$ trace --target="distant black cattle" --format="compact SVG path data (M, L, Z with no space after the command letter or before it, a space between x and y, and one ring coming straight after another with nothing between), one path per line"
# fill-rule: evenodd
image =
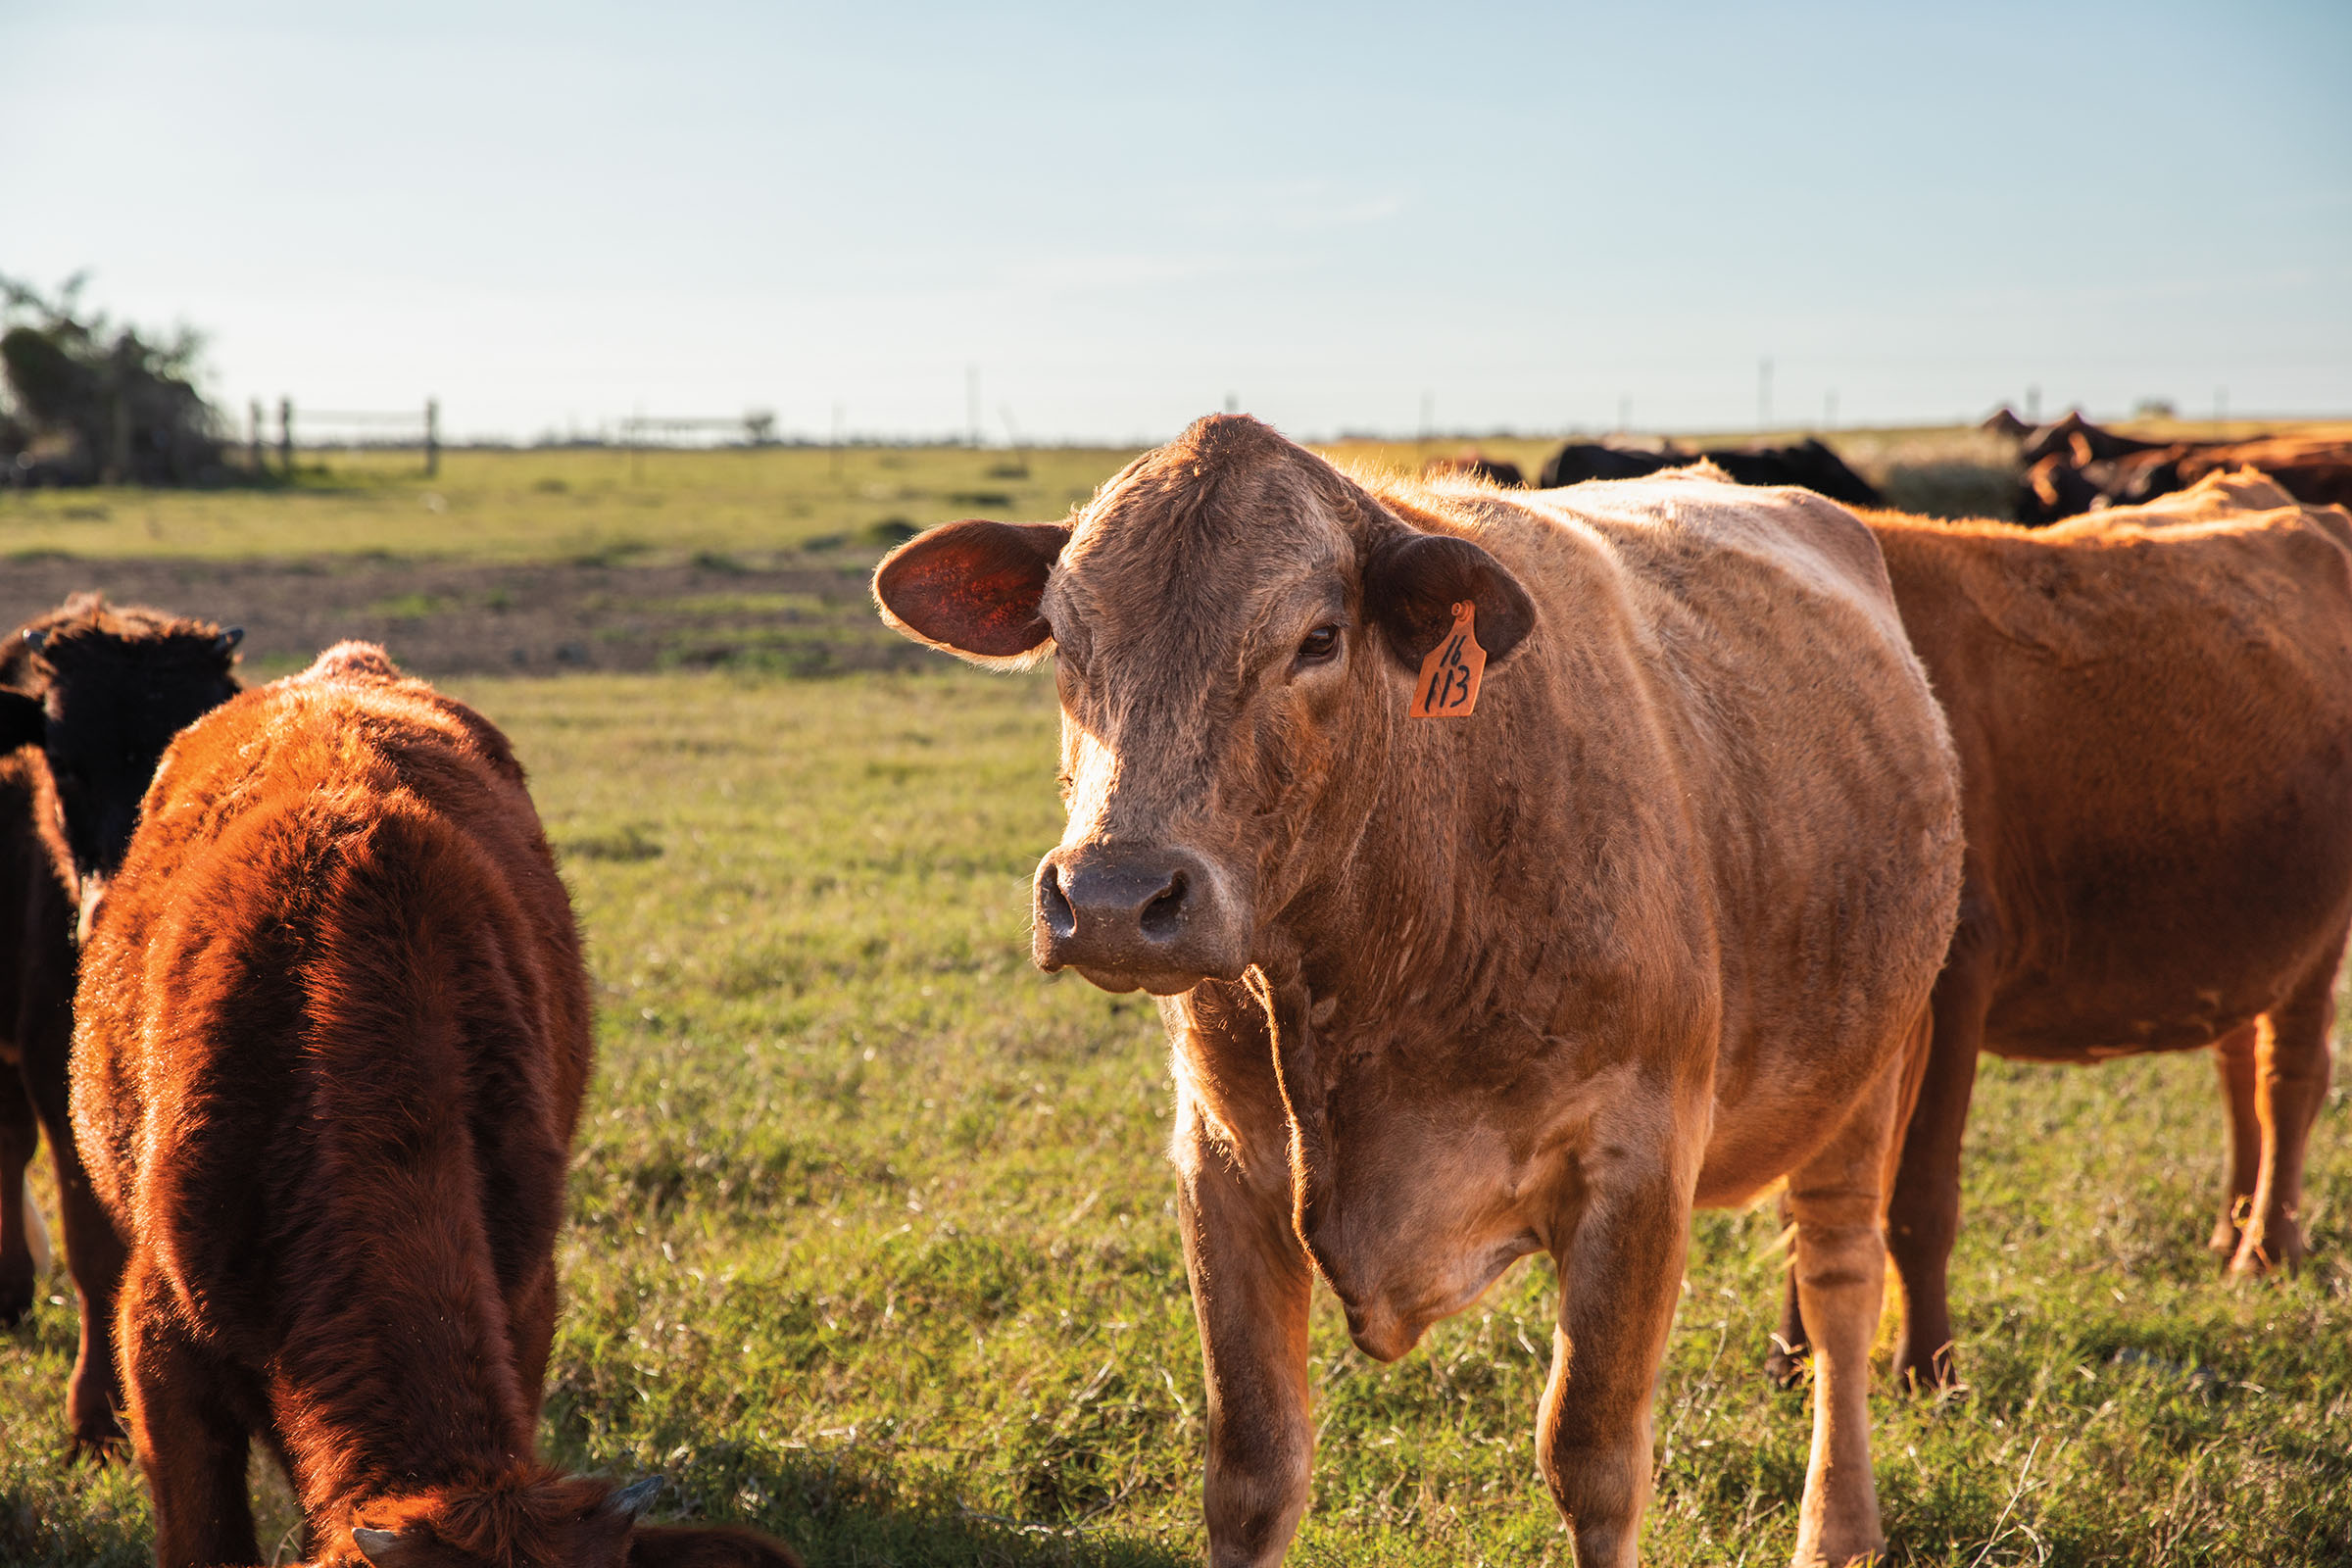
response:
M1482 453L1473 452L1453 457L1441 457L1430 460L1422 468L1422 477L1427 478L1460 475L1478 477L1502 487L1525 487L1527 480L1519 466L1506 460L1491 458Z
M1565 445L1548 460L1539 476L1538 488L1557 488L1590 480L1637 478L1694 461L1696 455L1670 446L1661 451L1618 448L1597 443L1572 442Z
M1546 464L1540 480L1541 488L1555 488L1588 480L1640 477L1705 458L1740 484L1759 486L1796 485L1845 505L1883 509L1885 500L1820 440L1809 438L1794 445L1741 449L1708 449L1693 453L1669 445L1657 452L1624 449L1590 443L1568 443Z

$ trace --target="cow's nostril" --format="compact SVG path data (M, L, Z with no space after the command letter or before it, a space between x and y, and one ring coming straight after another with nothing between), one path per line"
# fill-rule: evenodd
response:
M1040 878L1038 900L1041 916L1054 936L1059 940L1067 940L1075 934L1076 924L1074 909L1060 887L1058 867L1047 866Z
M1183 903L1187 885L1184 873L1180 870L1173 873L1166 888L1148 903L1142 911L1140 923L1143 933L1153 941L1169 941L1179 934L1183 921Z

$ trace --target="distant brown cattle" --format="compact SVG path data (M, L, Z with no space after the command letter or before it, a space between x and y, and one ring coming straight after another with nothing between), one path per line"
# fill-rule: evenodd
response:
M1946 1267L1958 1221L1961 1149L1979 1050L2025 1060L2092 1063L2117 1055L2216 1046L2230 1105L2229 1181L2211 1242L2243 1274L2296 1262L2306 1246L2298 1220L2305 1142L2328 1085L2331 992L2352 915L2352 519L2336 509L2239 510L2280 497L2260 475L2231 474L2139 511L2109 511L2034 534L2004 524L1871 515L1906 627L1945 707L1960 759L1968 849L1960 924L1935 995L1933 1048L1889 1214L1889 1241L1908 1305L1894 1371L1936 1386L1953 1377ZM1786 1378L1806 1336L1793 1298L1787 1305L1773 1370Z
M2243 466L2259 469L2299 502L2311 506L2352 506L2352 441L2321 438L2274 437L2206 447L2183 453L2178 461L2180 484L2191 484L2209 474Z
M2304 505L2352 505L2352 440L2316 437L2269 437L2240 441L2149 442L2120 435L2088 423L2077 413L2028 435L2020 449L2026 466L2015 506L2015 520L2033 527L2105 507L2138 505L2193 484L2208 474L2249 466L2264 470Z
M928 644L1000 666L1056 656L1068 828L1037 874L1035 956L1111 989L1156 992L1175 1046L1180 1212L1208 1374L1207 1529L1213 1564L1270 1564L1282 1557L1309 1496L1308 1288L1321 1275L1366 1354L1394 1360L1528 1252L1548 1251L1562 1281L1553 1369L1538 1421L1539 1459L1588 1568L1631 1568L1651 1478L1653 1384L1676 1305L1692 1204L1740 1203L1788 1174L1805 1308L1827 1324L1795 1559L1846 1562L1883 1547L1868 1452L1867 1352L1882 1301L1881 1206L1959 884L1956 773L1937 710L1900 629L1875 546L1852 514L1815 497L1681 478L1524 494L1348 476L1250 418L1210 417L1127 467L1068 525L960 521L916 537L881 564L875 590L889 621Z
M1424 479L1460 476L1477 478L1507 488L1523 488L1526 484L1524 472L1516 463L1488 457L1482 453L1474 452L1457 456L1433 458L1421 469Z
M122 856L156 762L176 730L235 694L236 630L141 607L115 607L89 593L30 621L0 647L0 1323L12 1323L32 1304L34 1286L24 1195L24 1170L46 1128L61 1200L62 1235L79 1307L80 1343L66 1401L75 1450L92 1452L120 1440L109 1290L122 1266L122 1247L91 1190L74 1147L67 1099L77 911L93 906Z
M400 674L378 649L347 642L301 674L243 695L183 733L163 760L126 858L93 923L76 1001L73 1112L93 1184L130 1249L120 1296L121 1358L133 1439L151 1487L162 1568L262 1561L246 1494L249 1441L259 1438L285 1467L305 1515L307 1557L336 1568L503 1568L792 1564L791 1554L753 1535L638 1528L653 1488L567 1477L535 1460L535 1432L557 1300L554 1253L569 1145L591 1060L588 990L569 904L508 742L479 714Z
M2077 465L2108 460L2160 448L2169 444L2123 435L2088 422L2077 409L2053 422L2035 427L2022 437L2020 460L2030 466L2049 456L2069 457Z

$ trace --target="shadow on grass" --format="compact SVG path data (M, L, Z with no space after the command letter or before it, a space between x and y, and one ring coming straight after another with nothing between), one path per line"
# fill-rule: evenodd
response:
M1126 1493L1056 1519L1017 1520L971 1508L935 1483L901 1477L889 1453L853 1446L776 1460L731 1444L712 1444L668 1474L672 1489L655 1514L663 1518L683 1500L685 1521L743 1523L767 1531L790 1544L812 1568L1175 1568L1195 1562L1195 1555L1121 1530L1107 1518Z

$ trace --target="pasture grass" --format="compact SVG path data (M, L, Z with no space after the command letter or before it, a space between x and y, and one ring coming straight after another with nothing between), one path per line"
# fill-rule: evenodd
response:
M0 487L0 559L64 556L99 561L154 557L208 562L339 558L601 566L688 562L722 567L737 559L772 565L787 559L875 556L914 529L963 515L1036 520L1062 516L1136 454L1133 449L1051 447L1028 450L865 446L694 449L458 449L444 452L439 475L424 476L418 452L379 450L300 454L296 478L260 487L182 492L120 487L23 491ZM2015 444L1963 425L1819 432L1897 509L1950 515L2008 516L2017 469ZM1430 459L1477 451L1518 463L1532 482L1561 436L1508 435L1403 440L1345 439L1317 448L1340 461L1416 472ZM2166 440L2277 433L2344 436L2352 421L2236 421L2227 427L2180 420L2123 422L2117 428ZM1671 438L1690 448L1792 441L1814 432L1797 429L1682 434Z
M514 735L576 897L598 990L601 1067L578 1143L544 1444L564 1463L619 1476L669 1476L665 1512L762 1524L824 1565L1167 1565L1200 1560L1202 1381L1163 1153L1171 1102L1163 1040L1149 1006L1028 967L1027 875L1056 834L1051 683L940 668L808 683L714 673L451 681ZM2222 1128L2212 1067L2203 1054L2073 1070L1984 1064L1953 1286L1970 1396L1936 1401L1876 1396L1877 1475L1895 1562L1920 1565L2340 1563L2352 1556L2352 1163L2339 1089L2313 1140L2312 1264L2294 1281L2231 1286L2206 1258ZM1356 1353L1331 1301L1318 1300L1313 1372L1320 1442L1311 1510L1290 1559L1298 1564L1567 1564L1573 1555L1535 1469L1531 1430L1548 1353L1552 1279L1533 1260L1394 1367ZM1783 1271L1768 1211L1701 1215L1659 1394L1657 1482L1644 1546L1651 1564L1774 1563L1789 1551L1809 1435L1804 1399L1769 1389L1760 1372ZM74 1317L61 1293L0 1346L0 1562L53 1565L145 1561L149 1528L143 1491L126 1471L65 1468L60 1385L74 1347ZM293 1515L271 1481L262 1541L279 1541Z
M96 562L163 558L195 562L419 561L604 566L693 562L710 567L876 556L914 530L959 516L1060 518L1136 454L1131 449L1043 448L1025 453L956 447L777 448L449 450L437 476L425 477L418 453L390 451L305 454L295 480L261 487L178 492L122 487L19 492L0 486L0 560L64 556ZM1899 507L2005 513L2015 466L2010 447L1971 430L1836 431L1830 441ZM1320 449L1342 462L1416 471L1429 459L1476 449L1520 463L1531 482L1560 439L1529 436L1410 442L1344 441Z

